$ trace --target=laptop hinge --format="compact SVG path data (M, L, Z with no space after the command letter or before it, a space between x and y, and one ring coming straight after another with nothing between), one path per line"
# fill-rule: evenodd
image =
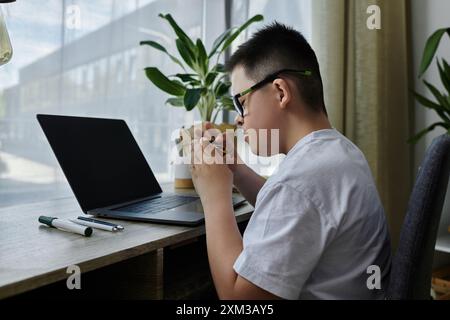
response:
M123 202L116 204L104 207L97 208L89 210L87 210L86 214L92 214L96 211L101 210L108 210L113 209L119 207L125 206L136 203L144 201L158 198L162 196L164 192L162 192L149 196L145 197L136 199L131 201Z

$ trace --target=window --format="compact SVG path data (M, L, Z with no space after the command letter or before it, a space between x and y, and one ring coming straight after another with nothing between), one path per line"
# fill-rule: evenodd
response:
M117 118L126 120L159 181L172 181L172 169L169 158L172 145L170 135L172 131L199 118L196 111L187 113L183 109L164 106L166 95L150 83L145 76L143 68L150 65L157 66L165 73L178 72L177 67L164 54L150 48L139 46L139 41L151 39L161 42L172 53L176 52L173 31L157 14L170 13L190 36L204 39L207 49L211 47L215 38L225 30L225 0L67 0L29 1L20 1L4 6L9 31L14 51L12 60L0 69L0 207L71 195L67 182L35 118L37 113ZM253 14L262 13L267 23L275 19L301 29L307 38L310 34L309 19L309 0L234 0L232 7L232 25L240 24ZM264 174L273 169L273 161L266 166L254 168ZM238 40L242 41L256 29L253 27Z
M181 26L193 37L204 37L207 46L211 46L213 41L224 29L223 0L157 0L122 0L71 1L53 0L47 1L31 0L14 2L5 6L7 23L14 51L12 60L1 68L0 79L0 206L5 206L39 200L71 195L67 182L35 118L38 113L117 118L126 120L158 179L163 182L171 180L171 168L169 158L171 132L198 117L195 111L187 114L183 109L164 106L166 95L151 84L145 76L143 68L152 65L157 66L165 73L179 71L164 54L150 48L139 46L139 41L151 39L161 41L171 52L176 52L173 31L157 14L170 12ZM207 30L203 30L205 16L215 21Z

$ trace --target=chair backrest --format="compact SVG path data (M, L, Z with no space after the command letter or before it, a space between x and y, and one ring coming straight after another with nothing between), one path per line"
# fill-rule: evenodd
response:
M408 205L408 209L402 226L398 248L393 260L389 284L387 292L387 299L430 299L431 273L435 243L448 183L450 167L450 135L444 134L434 139L431 145L427 150L418 173Z

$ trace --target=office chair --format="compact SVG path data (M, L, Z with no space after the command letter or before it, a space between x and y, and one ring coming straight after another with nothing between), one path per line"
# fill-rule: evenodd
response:
M392 262L390 280L387 291L387 299L430 299L431 275L432 263L438 228L447 188L450 168L450 134L444 134L434 139L431 145L427 150L416 178L413 190L409 200L407 212L402 226L398 248Z

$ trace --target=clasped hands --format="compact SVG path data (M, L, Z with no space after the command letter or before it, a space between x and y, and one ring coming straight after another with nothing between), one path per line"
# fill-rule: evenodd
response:
M203 126L196 126L194 129L194 137L189 144L184 144L183 149L190 157L190 168L194 186L201 199L205 211L211 205L216 206L222 204L226 205L231 204L232 189L233 183L233 174L226 163L234 160L234 147L229 145L233 143L233 139L226 139L227 132L222 134L219 130L213 128L212 123L204 123ZM233 151L227 153L230 148Z

